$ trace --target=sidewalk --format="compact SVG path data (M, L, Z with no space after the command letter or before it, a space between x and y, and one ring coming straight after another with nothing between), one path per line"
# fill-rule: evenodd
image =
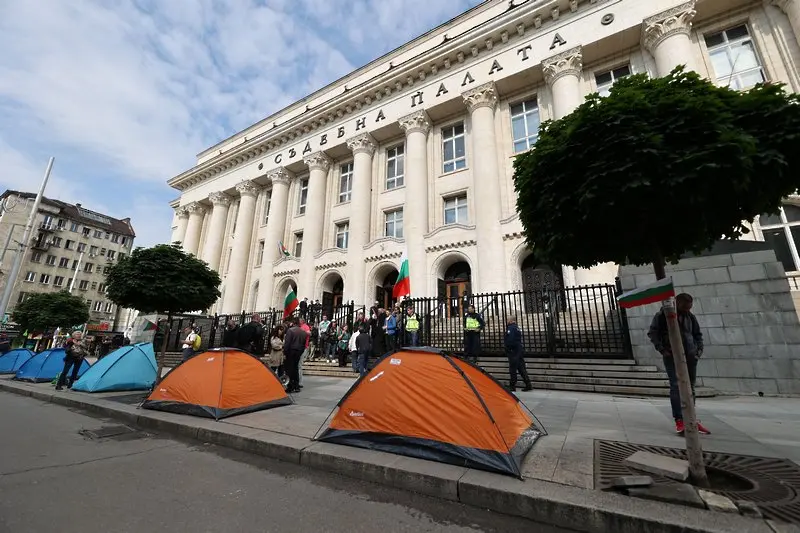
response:
M79 407L148 427L328 470L374 482L386 484L583 531L622 531L619 524L628 523L632 530L673 531L676 525L688 531L771 531L764 521L663 504L592 490L594 465L594 439L683 448L684 440L674 434L668 400L552 391L519 392L518 396L532 410L550 434L538 440L523 466L524 482L507 477L382 453L310 441L353 380L306 376L304 392L294 396L295 405L238 416L218 422L205 419L137 409L131 393L86 394L68 391L56 393L49 384L31 385L0 378L0 390L26 394L46 401ZM698 413L713 433L702 440L705 450L790 459L800 464L800 398L722 398L699 400Z

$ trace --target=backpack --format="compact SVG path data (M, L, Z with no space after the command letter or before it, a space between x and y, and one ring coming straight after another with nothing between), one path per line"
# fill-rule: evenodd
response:
M199 334L196 334L196 336L192 346L193 350L198 350L200 349L202 340Z

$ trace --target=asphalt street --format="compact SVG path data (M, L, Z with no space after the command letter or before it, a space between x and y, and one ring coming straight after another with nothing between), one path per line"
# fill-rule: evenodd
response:
M208 445L138 431L102 437L96 431L122 432L119 422L95 417L59 406L7 393L0 393L0 532L4 533L187 532L327 532L368 533L382 532L488 532L567 533L563 530L416 494L392 489Z

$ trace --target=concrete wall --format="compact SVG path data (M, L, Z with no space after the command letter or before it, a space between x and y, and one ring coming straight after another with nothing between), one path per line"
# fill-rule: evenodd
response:
M766 394L800 394L800 321L783 268L771 250L764 250L687 258L667 268L668 275L672 276L677 292L689 292L694 298L694 311L700 323L705 340L705 351L697 369L704 386L712 387L721 393L746 394L762 392ZM661 304L653 304L628 310L634 356L639 364L655 364L663 369L660 353L656 353L646 335L651 320ZM619 270L624 291L655 282L651 266L639 267L624 266Z

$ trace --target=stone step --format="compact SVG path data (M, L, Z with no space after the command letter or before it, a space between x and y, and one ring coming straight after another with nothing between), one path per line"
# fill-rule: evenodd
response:
M304 365L303 370L303 375L308 375L328 377L353 378L353 379L358 378L358 373L351 370L343 369L327 369L309 368Z
M526 358L526 367L530 369L554 371L565 370L588 371L639 372L645 373L650 372L659 372L658 367L651 365L644 366L622 365L588 364L558 364L532 363ZM504 360L497 359L495 360L479 360L479 364L487 369L491 369L507 367L508 363Z

